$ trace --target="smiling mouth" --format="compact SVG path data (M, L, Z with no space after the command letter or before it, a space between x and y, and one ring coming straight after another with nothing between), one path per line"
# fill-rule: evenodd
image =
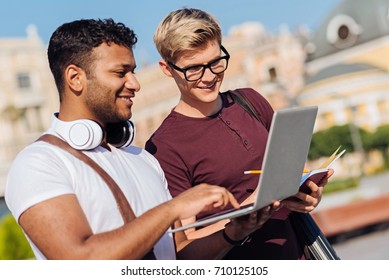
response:
M198 88L203 89L210 89L214 87L215 87L216 83L216 82L213 83L207 86L198 86Z
M133 103L133 102L131 98L133 97L123 96L121 97L119 97L119 99L125 101L128 105L132 105Z

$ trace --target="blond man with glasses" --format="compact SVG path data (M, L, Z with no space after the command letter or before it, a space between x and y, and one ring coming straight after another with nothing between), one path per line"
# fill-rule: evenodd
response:
M250 88L238 89L239 93L251 103L260 117L260 121L254 118L238 104L234 101L236 90L220 93L220 89L230 57L226 48L222 46L222 33L216 19L208 13L199 9L183 8L168 14L161 22L154 35L154 42L162 58L159 63L161 69L166 76L173 78L180 91L180 100L146 144L146 149L158 159L165 173L171 194L175 196L201 182L206 182L226 187L242 204L250 201L259 177L244 175L245 170L260 169L265 149L266 142L274 110L261 94ZM225 241L235 247L223 258L228 259L304 259L303 251L290 224L289 217L290 211L307 212L312 211L319 203L323 186L326 182L319 186L312 182L308 184L312 192L308 195L299 192L296 199L282 202L282 208L272 214L265 224L256 224L256 218L252 215L243 222L244 218L239 220L225 221L200 229L185 230L186 238L193 239L209 235L215 232L221 232ZM182 220L183 225L210 215L216 211L210 211ZM263 216L263 209L257 213L257 217ZM242 238L242 231L251 233Z

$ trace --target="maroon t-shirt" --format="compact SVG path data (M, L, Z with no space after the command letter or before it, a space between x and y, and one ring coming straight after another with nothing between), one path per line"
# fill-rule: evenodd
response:
M214 115L204 118L196 118L188 117L174 111L170 113L146 144L146 149L158 159L165 173L171 194L175 196L197 184L204 183L219 185L225 187L241 202L256 188L259 176L255 175L244 175L244 170L261 169L268 134L273 114L273 110L265 98L252 89L246 88L238 90L247 97L260 115L261 122L255 119L239 105L235 103L228 94L222 93L223 106L221 110ZM272 216L263 227L255 232L251 241L242 246L233 248L224 259L297 259L302 258L302 251L299 247L295 235L288 219L289 210L281 209ZM198 218L210 215L212 212L198 214Z

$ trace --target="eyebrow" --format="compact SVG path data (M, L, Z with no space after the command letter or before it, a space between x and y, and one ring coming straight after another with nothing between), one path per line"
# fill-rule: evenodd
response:
M137 65L135 64L136 65L121 63L116 63L118 64L114 64L113 63L112 68L122 68L127 70L128 69L132 70L132 71L136 69Z
M226 56L227 55L222 55L218 57L214 57L216 58L210 60L206 63L200 64L191 64L187 66L181 68L184 69L196 66L203 66L211 63L221 58Z

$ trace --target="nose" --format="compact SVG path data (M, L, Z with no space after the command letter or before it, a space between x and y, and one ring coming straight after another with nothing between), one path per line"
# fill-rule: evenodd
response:
M141 87L139 82L133 73L128 73L126 76L127 80L126 78L125 86L127 89L134 90L136 92L138 92L139 91Z
M203 82L204 80L206 81L210 81L214 80L214 79L216 75L217 74L215 74L211 71L210 67L206 67L204 71L204 73L202 78Z

